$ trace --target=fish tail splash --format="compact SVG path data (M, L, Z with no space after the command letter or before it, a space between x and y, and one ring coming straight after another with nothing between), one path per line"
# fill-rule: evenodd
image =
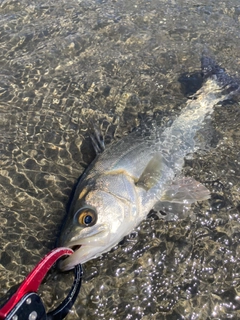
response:
M224 100L229 99L240 94L240 79L238 79L234 77L232 77L226 73L224 68L220 67L215 61L215 60L207 56L203 56L201 60L201 68L203 76L206 82L208 80L212 80L216 82L220 90L222 95L222 99L220 100Z
M170 150L172 161L177 166L182 167L183 159L186 155L196 151L199 147L199 143L196 143L196 135L205 125L206 115L210 116L213 112L216 105L222 102L240 94L240 80L236 78L229 76L222 67L219 66L213 59L206 56L203 56L201 60L201 67L204 80L201 88L196 92L192 98L188 100L186 106L170 127L166 129L162 135L163 141L163 148Z

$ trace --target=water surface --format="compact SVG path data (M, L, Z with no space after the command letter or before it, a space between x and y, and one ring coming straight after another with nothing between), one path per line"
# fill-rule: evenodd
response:
M94 157L87 129L91 120L98 122L106 136L107 141L121 137L139 124L140 119L155 115L164 123L174 115L178 115L188 99L178 78L184 73L199 71L201 52L207 48L229 73L237 76L240 70L239 41L240 1L169 1L124 0L114 1L72 0L46 1L8 0L0 2L0 160L1 164L0 177L0 297L4 296L10 287L20 282L45 253L52 249L73 187L79 176ZM240 319L240 250L239 246L240 226L239 166L240 160L239 102L235 101L216 108L208 128L209 138L208 151L199 151L192 159L186 161L184 172L207 185L212 194L211 200L195 205L186 219L169 222L152 217L145 221L115 249L99 258L85 264L83 286L72 313L66 319L174 319ZM48 308L58 304L72 283L71 274L52 273L41 288L41 294Z

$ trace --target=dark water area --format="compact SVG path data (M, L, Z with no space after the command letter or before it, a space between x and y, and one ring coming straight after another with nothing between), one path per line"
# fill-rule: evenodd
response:
M239 40L240 8L239 1L137 1L90 1L74 1L70 0L48 1L7 0L0 2L0 237L0 299L13 286L20 282L42 257L53 248L66 208L71 191L79 176L95 156L89 137L88 128L91 121L98 123L106 137L106 141L120 138L139 124L141 118L159 115L166 122L173 115L178 115L188 99L179 80L182 74L199 71L202 51L207 49L231 75L239 76L240 68ZM184 173L205 184L211 192L211 199L192 207L188 217L175 221L148 218L117 247L97 259L84 264L83 285L77 301L67 319L147 319L166 320L240 319L240 194L240 126L239 98L216 108L209 126L209 150L201 150L185 162ZM72 283L71 275L53 271L41 287L41 295L47 307L52 308L62 300Z

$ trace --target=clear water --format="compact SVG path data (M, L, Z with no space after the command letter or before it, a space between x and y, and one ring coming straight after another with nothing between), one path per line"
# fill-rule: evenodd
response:
M119 138L140 123L139 119L157 112L166 122L170 114L178 114L185 104L186 99L178 79L183 73L199 70L201 52L207 48L230 73L237 75L240 69L239 38L240 7L238 1L137 1L87 1L25 1L6 0L0 2L0 160L1 164L0 175L0 299L13 286L20 282L46 252L52 249L74 184L81 173L94 157L87 130L89 121L98 121L110 141L113 132ZM77 301L68 319L227 319L240 319L240 249L239 245L240 227L240 186L239 182L240 172L240 118L239 103L235 101L216 108L210 126L210 150L196 154L192 160L187 160L183 171L207 185L212 194L211 200L193 207L189 218L172 222L151 218L145 221L116 248L99 259L85 263L83 285ZM53 271L41 287L41 294L48 308L53 308L65 295L72 283L72 275Z

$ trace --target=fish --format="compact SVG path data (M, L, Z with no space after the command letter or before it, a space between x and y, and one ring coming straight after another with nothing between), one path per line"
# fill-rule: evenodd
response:
M204 81L201 87L193 97L186 102L186 106L171 124L165 128L152 127L133 131L120 140L114 142L98 155L82 175L77 185L69 211L64 221L59 240L58 245L73 249L74 253L60 262L59 266L62 271L71 270L75 265L85 263L90 260L98 257L115 246L145 219L151 210L158 212L166 210L179 212L194 203L209 199L211 193L203 184L190 177L184 177L182 173L185 158L198 150L199 146L196 136L204 125L206 117L211 115L216 104L232 97L240 92L238 79L231 77L211 57L203 56L201 60L201 68Z

